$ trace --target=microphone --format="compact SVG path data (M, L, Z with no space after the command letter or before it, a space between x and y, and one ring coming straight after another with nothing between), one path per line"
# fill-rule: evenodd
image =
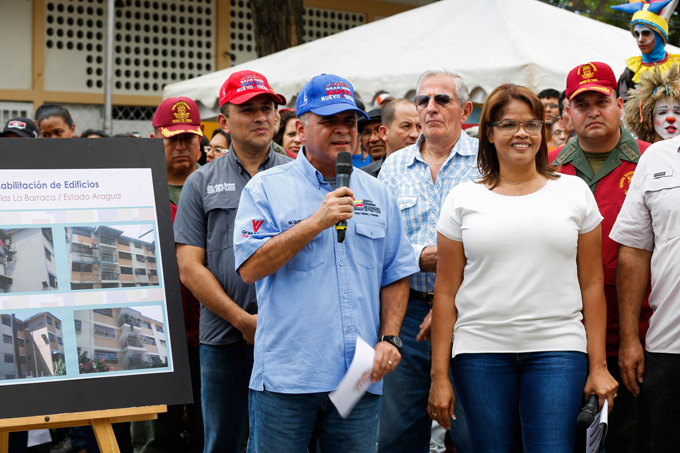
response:
M588 398L586 404L582 408L578 416L577 423L578 428L582 429L586 429L593 423L598 407L598 395L591 394Z
M352 162L352 154L348 152L344 151L337 154L336 167L336 176L337 188L345 187L349 187L351 174L353 169ZM344 220L340 220L336 225L337 239L338 243L342 243L344 240L347 227L347 222Z

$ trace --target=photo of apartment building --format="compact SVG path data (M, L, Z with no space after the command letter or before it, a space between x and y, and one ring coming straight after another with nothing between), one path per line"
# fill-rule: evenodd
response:
M60 319L48 312L40 312L32 315L0 314L0 334L2 338L0 345L0 380L19 379L62 375L66 374L62 325Z
M75 328L81 375L87 373L145 369L168 367L168 351L166 336L166 328L163 322L157 320L162 319L162 310L160 306L153 307L121 308L104 308L74 311Z
M142 237L154 238L153 225L91 226L67 227L65 230L72 290L151 286L159 285L158 267L155 242L142 239Z
M52 232L52 228L17 228L15 229L0 229L0 293L56 291L58 289Z

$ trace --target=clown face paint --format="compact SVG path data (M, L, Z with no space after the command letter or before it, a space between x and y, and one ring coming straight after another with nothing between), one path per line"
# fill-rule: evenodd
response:
M680 100L676 98L673 99L667 96L658 101L655 109L653 123L654 121L655 141L659 141L669 139L680 135Z
M655 39L655 35L653 31L648 27L640 24L636 24L633 28L633 35L642 54L648 54L654 50Z

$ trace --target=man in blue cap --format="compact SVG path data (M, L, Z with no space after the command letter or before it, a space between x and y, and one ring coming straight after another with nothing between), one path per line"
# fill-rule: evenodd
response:
M352 152L357 146L357 115L365 115L356 106L352 84L341 77L323 74L312 79L300 92L297 101L297 133L304 144L295 161L256 175L243 189L234 228L235 267L247 284L255 281L259 308L249 398L250 432L248 452L304 452L314 429L318 429L320 442L325 452L375 452L383 377L399 364L401 343L398 337L408 298L408 276L419 270L414 253L402 228L400 213L395 200L380 182L363 172L353 172L349 186L336 188L335 164L339 152ZM358 337L375 347L371 386L346 419L342 418L329 399L329 393L336 388L352 363ZM334 226L341 220L347 221L346 239L338 243ZM299 194L291 201L290 193Z

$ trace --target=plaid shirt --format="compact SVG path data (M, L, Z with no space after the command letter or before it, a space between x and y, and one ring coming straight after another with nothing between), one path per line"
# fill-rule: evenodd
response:
M478 140L461 131L460 137L437 175L436 183L433 182L429 166L423 159L420 149L425 138L422 134L415 144L395 152L386 159L378 177L388 188L397 200L406 233L414 248L415 254L419 261L424 246L436 245L437 235L436 229L440 214L440 209L451 189L458 184L480 177L477 167ZM435 273L418 272L410 277L410 287L421 292L430 293L434 291Z

